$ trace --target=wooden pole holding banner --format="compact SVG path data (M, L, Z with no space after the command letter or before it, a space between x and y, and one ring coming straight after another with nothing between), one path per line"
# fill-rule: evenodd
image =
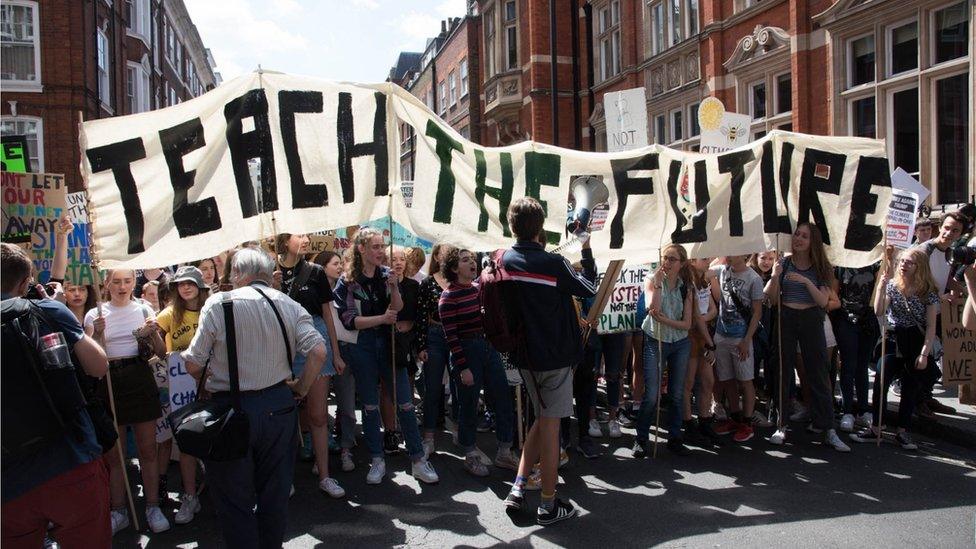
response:
M396 320L391 327L390 337L391 359L391 376L390 391L392 402L394 409L394 423L396 431L401 431L401 427L398 413L399 409L397 398L396 382L397 378L396 363L396 334L398 330ZM388 227L390 236L389 253L389 260L391 271L391 276L395 277L397 276L392 270L392 265L394 249L394 229L392 213L393 213L393 193L391 192L389 196L388 211Z
M661 338L660 327L660 322L655 320L655 326L659 328L657 340L658 346L657 392L655 396L655 430L652 457L656 459L659 435L660 408L661 392L661 385L663 374L663 342ZM659 244L659 269L664 268L663 259L662 247Z
M881 329L881 343L879 365L878 369L879 383L879 387L882 392L878 399L878 435L876 444L879 448L882 439L883 417L887 392L885 384L886 355L887 323L886 315L887 305L887 292L885 287L877 289L882 292L882 315L880 319ZM888 256L887 245L887 229L885 228L883 244L882 269L880 270L879 281L886 277L891 266Z
M141 530L136 510L122 447L123 439L123 433L118 423L112 381L110 369L105 376L110 409L114 426L118 436L116 446L126 494L133 527L137 531ZM103 300L102 296L103 286L100 273L95 242L93 237L94 219L94 210L90 196L88 180L85 176L85 170L82 169L86 207L89 217L89 242L92 274L96 292L96 304L99 318L103 318ZM82 160L84 163L86 144L83 135L79 130ZM83 113L78 111L79 129L84 121ZM105 349L104 335L96 340Z
M781 327L782 323L782 301L781 296L783 288L779 287L779 296L777 296L777 341L778 363L778 403L779 411L777 421L777 430L782 429L785 424L783 417L785 408L784 399L784 384L785 384L783 368L782 337ZM782 261L780 246L780 233L777 231L776 240L777 262Z
M589 310L586 320L586 324L583 335L583 343L584 349L593 330L593 325L596 323L609 300L610 294L624 265L624 260L615 260L610 262L595 296L594 301Z

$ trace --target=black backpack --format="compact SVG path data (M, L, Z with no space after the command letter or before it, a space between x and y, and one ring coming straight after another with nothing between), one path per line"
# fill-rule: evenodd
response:
M0 421L3 467L4 471L16 462L37 454L51 443L64 437L68 429L68 424L85 403L79 387L74 368L51 370L45 369L40 354L40 326L44 325L53 331L57 331L37 305L28 299L14 298L2 301L2 344L0 368L0 403L3 412Z

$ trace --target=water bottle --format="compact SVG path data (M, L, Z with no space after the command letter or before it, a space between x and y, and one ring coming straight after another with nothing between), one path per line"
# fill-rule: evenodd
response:
M67 369L75 369L70 357L70 352L62 332L54 332L41 337L40 353L43 361L44 368L48 370Z

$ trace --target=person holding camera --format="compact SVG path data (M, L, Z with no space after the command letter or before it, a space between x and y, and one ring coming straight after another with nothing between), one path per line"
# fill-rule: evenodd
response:
M4 459L2 481L2 546L14 548L32 548L41 547L50 522L57 525L52 532L54 539L64 547L108 547L111 543L108 479L92 420L83 405L77 407L73 417L64 417L66 429L35 450L7 456L16 447L8 446L9 431L4 431ZM30 312L39 316L36 336L47 342L54 335L77 360L77 364L88 376L101 377L108 371L108 364L103 349L91 338L86 336L79 322L63 303L52 299L29 300ZM20 247L2 242L0 249L0 275L3 304L5 341L8 328L8 309L17 305L28 305L24 298L30 285L31 261ZM16 369L29 363L30 359L19 347L4 345L3 352L4 385ZM28 410L18 408L4 391L2 416L8 420L28 425L37 420ZM27 387L10 385L4 389L23 393ZM41 395L25 394L26 398L40 402ZM58 367L70 367L73 375L75 365L61 363ZM44 363L39 365L50 373L51 365ZM32 440L37 433L29 433Z
M159 463L155 436L156 422L162 415L158 388L148 361L153 356L164 357L166 352L165 344L159 334L154 311L147 305L132 298L137 278L133 270L118 269L107 272L105 284L110 296L110 301L87 312L85 318L85 333L103 343L108 358L115 409L115 422L120 427L131 426L134 432L146 500L146 520L154 534L170 529L170 524L159 506ZM120 460L109 459L112 510L111 517L113 535L129 526L129 519L125 504L125 489ZM105 402L109 401L107 382L98 388L99 395Z

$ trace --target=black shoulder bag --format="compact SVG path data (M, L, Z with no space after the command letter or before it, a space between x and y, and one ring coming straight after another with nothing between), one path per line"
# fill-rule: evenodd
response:
M227 352L231 399L231 403L218 402L213 399L197 400L172 413L167 417L180 451L198 458L216 461L228 461L242 458L246 455L249 444L249 422L241 404L240 387L236 341L236 329L234 320L233 301L226 295L222 304L225 321ZM197 389L199 393L206 378L206 365Z
M758 323L752 339L754 356L761 360L770 356L769 342L762 336L766 331L761 318ZM748 325L751 322L753 311L743 303L737 294L734 288L729 284L727 290L736 308Z

